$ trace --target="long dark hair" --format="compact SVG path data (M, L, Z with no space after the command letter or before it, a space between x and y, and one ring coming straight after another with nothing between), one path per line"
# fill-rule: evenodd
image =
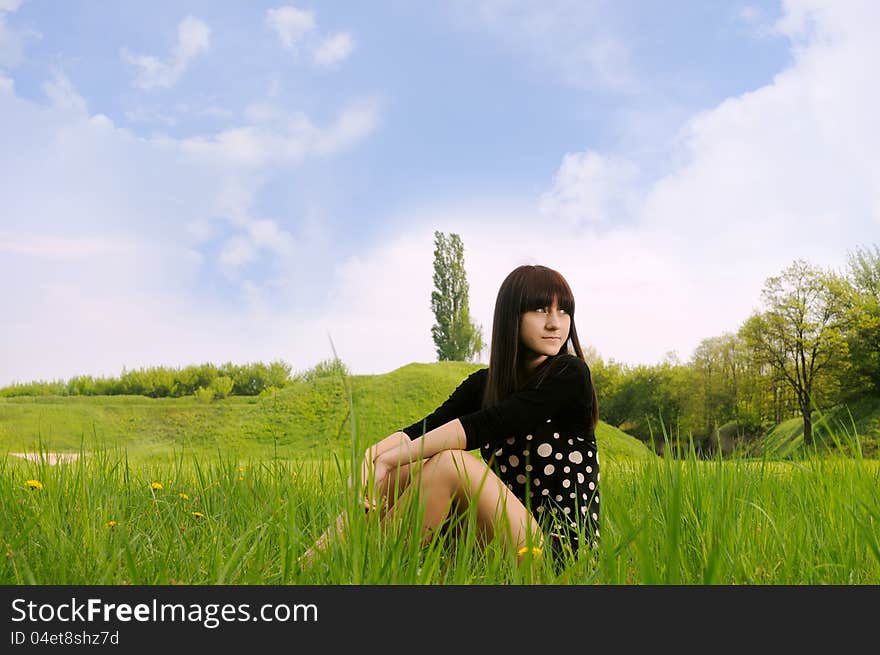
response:
M500 286L495 303L488 375L482 403L483 408L494 405L514 392L522 390L533 378L539 384L559 363L560 355L569 354L585 359L577 334L575 323L575 304L573 294L566 280L559 272L542 265L522 265L510 272ZM520 326L523 313L539 307L551 306L554 300L571 316L569 338L556 355L547 357L538 367L527 376L523 374L523 355L520 340ZM593 428L598 422L598 402L595 386L591 385Z

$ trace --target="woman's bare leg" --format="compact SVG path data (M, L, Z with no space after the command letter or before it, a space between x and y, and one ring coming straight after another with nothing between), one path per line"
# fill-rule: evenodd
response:
M416 468L414 464L407 464L399 467L396 474L390 475L380 492L383 501L379 505L380 517L384 517L409 484L413 476L412 469ZM343 538L346 520L346 512L342 512L336 519L308 550L297 559L300 563L307 566L311 564L317 556L319 551L325 550L331 539L335 537Z
M433 531L442 524L454 503L464 508L474 503L478 527L487 542L497 535L502 542L518 550L525 546L542 546L543 536L537 522L523 504L486 464L472 455L462 450L445 450L428 459L421 468L417 479L407 487L396 503L389 511L386 519L394 515L396 509L405 506L417 493L424 506L423 522L421 528L422 544L429 542ZM518 563L526 558L524 554L518 556Z

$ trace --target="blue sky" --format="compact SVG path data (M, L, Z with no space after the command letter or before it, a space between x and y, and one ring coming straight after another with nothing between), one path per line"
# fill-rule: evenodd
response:
M874 122L878 99L868 61L878 61L872 30L880 26L880 11L872 2L612 2L497 0L433 2L150 2L0 0L0 274L7 283L0 333L0 384L81 374L110 375L139 366L283 360L299 371L333 355L330 341L355 373L378 373L435 357L429 330L433 231L462 235L471 289L471 313L489 339L495 292L508 271L521 263L543 263L565 274L576 295L578 332L604 359L653 364L673 349L685 361L702 339L736 329L759 304L762 283L797 258L841 269L849 249L879 241L880 169Z

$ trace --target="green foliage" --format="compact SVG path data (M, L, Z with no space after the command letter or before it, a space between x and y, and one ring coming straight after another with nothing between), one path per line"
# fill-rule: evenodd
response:
M233 388L234 383L231 378L224 376L219 376L211 381L209 389L213 391L214 397L222 399L230 395Z
M431 295L431 305L436 319L431 331L439 361L470 361L483 350L482 329L471 323L469 313L469 289L464 262L463 245L459 235L452 233L449 239L441 232L435 230L434 273L433 278L435 289Z
M865 390L875 394L880 394L880 249L875 245L873 249L859 248L849 255L849 280L855 291L851 307L851 328L847 335L847 342L851 357L852 367L848 376L842 381L847 396L857 396Z
M194 391L194 396L198 402L203 403L210 403L214 399L215 393L214 388L206 388L200 387Z
M849 364L849 354L845 334L850 318L847 308L851 289L838 275L818 269L801 260L797 260L784 270L782 274L768 279L762 292L766 309L751 316L741 328L741 334L757 361L770 366L794 392L804 421L804 441L809 446L812 438L810 416L814 408L825 400L834 398L837 380Z
M208 363L180 368L154 367L127 371L124 367L120 378L96 378L86 375L72 377L69 381L18 383L0 389L0 397L12 397L46 395L85 396L118 395L140 395L153 398L178 397L192 396L199 388L212 388L218 398L233 395L255 396L270 388L280 389L291 382L291 366L283 361L276 361L267 365L260 362L238 366L230 362L220 367ZM227 378L232 381L232 388L226 392L227 383L218 379Z
M612 360L607 364L597 362L591 370L599 401L600 415L605 421L646 442L650 441L653 434L660 434L660 420L668 426L675 426L674 431L676 436L680 433L687 434L688 428L683 419L681 402L683 395L676 392L685 385L684 380L688 374L686 367L672 364L625 366Z
M350 368L340 358L330 358L317 363L314 367L296 375L295 379L302 382L312 383L319 379L326 378L334 378L343 379L351 375Z

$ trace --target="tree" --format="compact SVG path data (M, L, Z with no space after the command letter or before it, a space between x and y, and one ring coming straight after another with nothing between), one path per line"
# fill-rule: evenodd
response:
M854 380L851 384L858 394L866 392L873 393L880 393L880 248L874 245L873 250L857 248L855 252L848 254L849 279L854 289L852 327L848 336L848 344L852 355Z
M435 231L434 272L433 278L435 289L431 295L431 304L435 317L435 323L432 327L431 331L439 361L469 361L483 350L482 329L471 323L469 313L469 289L464 265L463 246L459 235L452 233L449 239L441 232Z
M804 445L812 445L812 412L821 380L827 382L836 378L833 374L847 368L849 351L844 335L848 319L848 284L837 275L813 267L803 260L797 260L777 276L766 280L762 295L767 310L755 313L743 324L742 333L749 346L760 361L770 365L794 392L804 425Z

